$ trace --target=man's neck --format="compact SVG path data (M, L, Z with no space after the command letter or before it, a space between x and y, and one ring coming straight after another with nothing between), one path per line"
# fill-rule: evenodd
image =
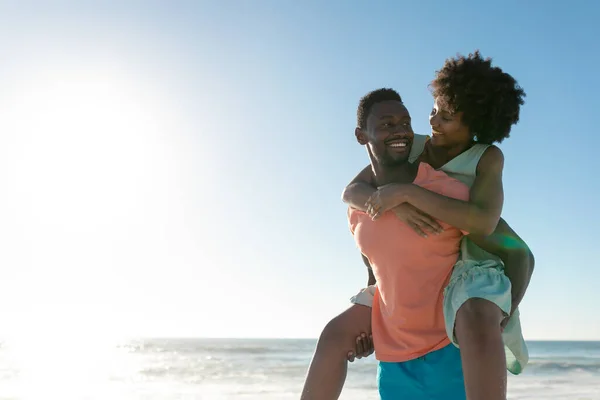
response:
M411 164L407 161L401 164L390 166L383 166L372 160L371 164L375 178L375 182L378 188L379 187L392 183L412 183L416 176L418 169L418 163Z

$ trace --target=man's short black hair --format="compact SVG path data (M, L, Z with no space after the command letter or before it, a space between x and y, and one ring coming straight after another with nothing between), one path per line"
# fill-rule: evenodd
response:
M402 102L401 96L395 90L388 88L383 88L375 90L368 93L361 98L359 104L357 111L357 126L362 129L366 128L366 122L372 107L379 102L388 101L397 101Z
M520 106L524 104L525 93L514 78L497 67L491 65L491 58L483 58L478 50L466 57L460 56L447 59L442 69L436 72L436 78L430 83L430 88L440 107L450 112L463 112L463 121L469 128L472 134L476 136L479 143L490 144L501 141L509 136L512 126L519 121Z

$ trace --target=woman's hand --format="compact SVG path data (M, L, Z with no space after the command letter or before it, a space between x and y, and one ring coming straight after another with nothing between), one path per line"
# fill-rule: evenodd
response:
M404 222L418 234L423 237L427 237L430 234L438 234L443 232L443 228L435 219L411 205L407 203L405 203L393 208L392 210L400 220Z
M374 220L378 219L381 215L404 202L404 196L407 185L397 184L389 184L379 188L374 194L370 196L366 203L367 209L367 214Z

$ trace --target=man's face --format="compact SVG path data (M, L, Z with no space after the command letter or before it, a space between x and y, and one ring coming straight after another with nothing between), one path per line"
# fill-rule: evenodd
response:
M382 166L392 166L399 165L407 161L408 159L414 136L411 124L410 114L401 101L383 101L373 105L367 118L365 127L356 129L356 136L359 143L367 146L368 151L372 159Z

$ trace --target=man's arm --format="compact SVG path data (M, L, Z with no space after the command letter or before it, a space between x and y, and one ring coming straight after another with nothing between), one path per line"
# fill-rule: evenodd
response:
M511 315L518 306L523 298L530 281L534 268L534 256L527 245L510 227L505 221L501 218L496 229L493 234L488 236L474 235L468 236L474 243L486 251L499 256L505 265L505 274L511 282L512 288L512 306Z
M367 209L366 202L376 190L376 186L374 183L374 175L371 166L368 165L350 182L343 191L342 196L342 201L351 207L365 212Z
M363 261L367 268L368 272L368 281L367 286L375 285L376 283L376 279L373 273L372 268L369 261L367 257L362 254L361 254Z

